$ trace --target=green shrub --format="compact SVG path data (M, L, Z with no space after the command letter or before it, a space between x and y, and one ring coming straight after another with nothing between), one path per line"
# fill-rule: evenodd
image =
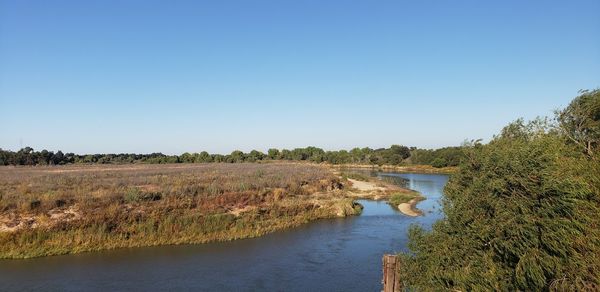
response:
M539 120L528 124L518 121L506 127L501 134L487 145L476 144L467 150L467 159L460 166L458 173L454 174L446 187L443 205L446 218L434 224L430 232L414 226L409 233L411 253L402 254L401 277L411 289L439 291L447 290L466 291L579 291L584 290L597 291L600 287L600 195L597 190L600 183L600 164L567 141Z
M442 168L448 166L446 159L442 158L437 158L432 162L432 166L436 168Z

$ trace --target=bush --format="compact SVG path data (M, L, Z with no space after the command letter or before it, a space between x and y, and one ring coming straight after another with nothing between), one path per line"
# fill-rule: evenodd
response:
M411 229L409 246L412 253L402 255L401 278L406 280L405 284L417 290L505 291L596 290L600 287L600 235L599 228L600 196L598 192L600 167L598 162L588 157L539 120L528 124L518 121L505 128L502 134L487 145L475 145L468 149L466 162L461 164L459 172L452 176L446 188L443 206L446 217L433 225L431 233L415 226Z
M448 166L448 165L447 161L443 158L437 158L432 162L432 166L436 168L442 168Z

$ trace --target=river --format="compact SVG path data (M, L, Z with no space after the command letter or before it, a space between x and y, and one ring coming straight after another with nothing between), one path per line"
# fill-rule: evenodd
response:
M421 192L427 199L418 204L418 208L424 211L424 216L414 218L405 216L390 207L388 203L360 200L365 209L360 216L316 221L296 228L270 234L259 238L220 243L123 249L107 251L21 260L0 260L0 290L19 291L23 290L66 291L139 291L172 290L223 291L381 291L381 258L384 253L393 253L406 250L408 229L411 224L419 224L427 228L442 216L439 201L449 176L433 174L389 173L370 172L370 174Z

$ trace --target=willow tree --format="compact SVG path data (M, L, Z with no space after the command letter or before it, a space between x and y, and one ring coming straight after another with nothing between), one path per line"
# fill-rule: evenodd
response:
M599 145L600 137L600 90L594 90L590 91L582 91L582 94L573 100L568 107L561 111L557 111L557 118L562 134L577 146L584 149L587 154L593 157Z
M433 291L446 290L478 291L497 290L503 291L578 290L600 290L600 190L600 165L557 130L542 120L526 123L520 120L509 125L487 145L472 145L466 148L466 157L447 185L443 205L446 218L434 224L430 232L414 226L410 232L410 252L401 255L401 278L407 286L417 290Z

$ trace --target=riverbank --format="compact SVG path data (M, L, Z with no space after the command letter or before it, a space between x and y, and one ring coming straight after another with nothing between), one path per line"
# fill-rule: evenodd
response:
M404 214L408 216L415 217L422 215L422 211L416 208L416 204L421 200L417 198L412 198L409 202L405 203L401 203L397 205L398 210Z
M359 164L327 164L330 168L339 169L369 169L381 171L391 171L405 173L412 173L435 174L452 174L457 171L457 167L448 167L436 168L432 166L428 165L411 165L407 166L387 165L381 165Z
M87 166L0 168L0 258L24 258L130 247L213 242L255 237L320 219L359 215L362 207L354 201L360 199L388 200L394 196L414 196L419 194L382 182L352 180L342 177L323 166L307 164L270 163L266 164L222 164Z

